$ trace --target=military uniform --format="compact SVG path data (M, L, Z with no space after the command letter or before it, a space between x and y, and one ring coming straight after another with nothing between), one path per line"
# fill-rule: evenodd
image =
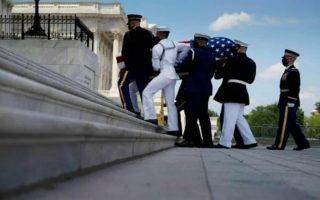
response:
M246 120L243 115L244 113L244 107L250 103L247 89L245 84L250 84L254 81L256 73L256 67L255 62L251 59L247 57L245 53L241 53L232 58L229 58L224 66L218 67L216 73L218 77L224 77L224 83L220 87L217 92L214 98L217 101L223 104L224 108L224 114L222 132L219 144L230 149L233 136L235 130L235 126L237 126L243 139L245 145L256 144L256 141Z
M142 93L144 89L150 81L150 77L153 73L152 64L152 54L151 50L153 46L154 40L153 34L149 31L139 26L129 31L125 34L123 41L122 51L122 55L124 58L125 64L128 70L128 73L125 82L126 86L133 81L137 81L136 82L139 92L142 98ZM141 18L141 16L138 17Z
M278 104L279 110L279 117L277 134L276 138L275 143L272 147L275 149L283 150L285 147L290 133L291 133L298 147L302 149L310 147L309 143L302 132L300 125L296 121L296 114L297 110L300 105L299 93L300 91L300 74L297 68L292 65L292 66L287 67L281 78L280 85L280 95Z
M188 68L189 74L183 81L182 85L180 87L179 92L180 96L177 100L182 107L182 104L186 115L186 125L184 134L184 138L188 143L192 143L196 146L205 146L209 147L213 145L210 120L208 112L208 104L209 98L212 94L212 85L211 80L213 76L215 68L213 55L210 50L205 47L199 48L196 47L189 51L187 56L181 64L182 68ZM203 141L202 141L197 121L199 120L200 124Z
M158 44L154 46L152 52L153 56L152 60L154 71L160 71L160 74L153 79L147 86L143 92L143 104L145 119L149 121L150 120L152 121L156 119L156 113L153 100L153 96L160 90L163 90L164 96L166 101L166 105L168 109L168 124L169 130L172 135L178 136L178 129L179 131L178 122L178 116L177 109L174 102L175 94L175 88L176 82L179 78L175 70L174 66L179 52L183 49L185 45L177 43L166 38L161 40ZM169 34L169 29L165 28L159 28L157 32L161 32Z

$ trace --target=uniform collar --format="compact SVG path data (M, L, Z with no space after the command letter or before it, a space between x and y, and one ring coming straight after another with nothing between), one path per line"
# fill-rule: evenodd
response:
M295 67L294 65L289 65L291 66L287 66L286 69L287 70L288 70Z

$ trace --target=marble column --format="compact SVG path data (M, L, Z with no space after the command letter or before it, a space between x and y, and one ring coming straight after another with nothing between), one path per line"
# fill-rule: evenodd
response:
M113 36L113 45L112 62L112 75L111 79L112 79L111 83L111 87L110 92L112 96L119 96L118 86L117 85L118 75L119 71L116 59L116 57L120 55L119 41L120 37L118 33L114 33Z
M98 81L97 79L98 89L99 91L102 90L103 84L103 79L102 75L103 71L103 66L101 64L101 59L102 61L101 56L100 48L99 45L100 47L101 38L99 33L97 29L96 29L94 33L94 53L98 56L99 60L98 58L99 66L99 71L97 72L98 74Z

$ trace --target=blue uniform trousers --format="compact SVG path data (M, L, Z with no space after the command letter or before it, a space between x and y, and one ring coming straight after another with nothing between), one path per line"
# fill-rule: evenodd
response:
M277 134L275 142L275 146L280 149L285 149L286 144L290 133L292 134L294 140L298 147L304 147L309 146L309 143L302 131L300 126L296 121L297 106L291 107L290 107L286 104L280 104L278 127Z

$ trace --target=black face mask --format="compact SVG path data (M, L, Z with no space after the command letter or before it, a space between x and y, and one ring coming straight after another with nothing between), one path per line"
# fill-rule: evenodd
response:
M285 67L288 66L288 61L284 56L282 59L282 63Z

